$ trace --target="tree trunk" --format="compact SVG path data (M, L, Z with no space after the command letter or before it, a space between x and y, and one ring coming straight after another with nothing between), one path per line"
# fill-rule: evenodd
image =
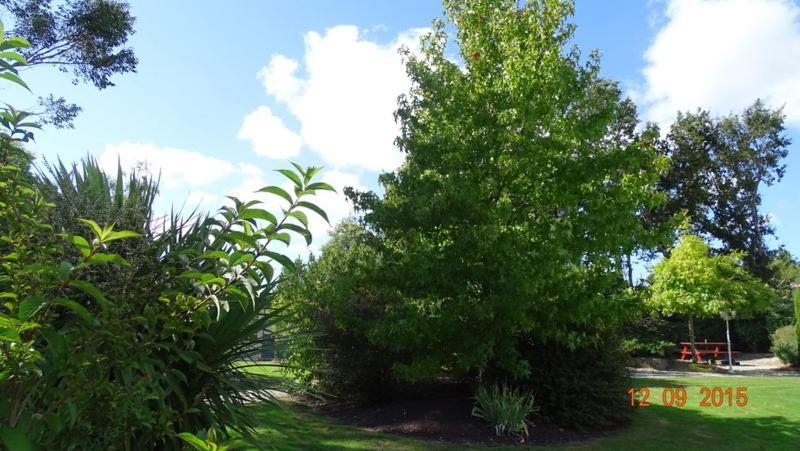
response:
M627 254L626 255L627 265L627 269L628 281L630 286L633 287L634 283L633 282L633 272L631 258L631 254L629 253Z
M688 323L689 333L690 347L691 353L692 363L697 363L697 352L695 344L695 338L693 321L693 317L689 315Z

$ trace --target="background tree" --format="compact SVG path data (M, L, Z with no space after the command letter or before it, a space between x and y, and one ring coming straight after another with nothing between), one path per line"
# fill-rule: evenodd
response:
M26 57L28 66L53 65L63 72L70 72L74 75L73 83L89 82L101 89L115 85L111 80L113 75L135 72L138 62L132 49L125 46L129 38L134 33L133 25L135 21L126 2L117 0L67 0L59 3L49 0L0 0L0 5L12 18L14 27L8 33L26 38L32 45L21 53ZM46 112L42 120L58 127L69 127L80 110L77 105L68 103L64 98L49 95L38 99Z
M775 252L775 256L770 264L770 269L773 275L769 283L777 293L776 301L772 304L767 312L767 325L769 330L773 331L779 327L790 324L795 314L795 310L793 298L793 292L797 291L792 287L800 285L800 264L786 249L782 248Z
M696 356L694 322L695 318L718 316L722 310L734 310L739 317L745 317L766 308L774 297L774 292L765 284L750 274L742 265L742 253L737 251L726 255L711 255L709 247L702 238L695 235L687 234L681 237L679 243L670 253L669 257L663 259L655 266L652 276L652 295L649 302L653 308L663 314L679 314L688 316L688 327L692 353L692 362L696 361Z
M781 110L770 110L759 100L739 114L714 119L707 111L699 110L695 113L679 113L668 134L660 144L660 151L671 163L659 182L659 189L668 200L651 218L655 224L662 223L683 210L691 221L693 232L718 243L720 252L744 251L743 262L749 271L764 281L770 280L771 272L769 268L770 254L764 238L774 233L767 216L759 212L761 201L760 189L780 181L786 171L783 162L791 142L785 134L784 116Z

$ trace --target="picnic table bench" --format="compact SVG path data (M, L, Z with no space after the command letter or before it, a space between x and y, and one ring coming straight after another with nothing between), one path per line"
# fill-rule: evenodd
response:
M706 360L719 360L724 359L727 361L728 355L727 342L695 342L697 362L704 363L703 356L706 356ZM691 360L691 342L680 342L681 347L680 360L682 361ZM739 364L734 357L742 353L738 351L732 351L731 356L733 361L731 363L735 365Z

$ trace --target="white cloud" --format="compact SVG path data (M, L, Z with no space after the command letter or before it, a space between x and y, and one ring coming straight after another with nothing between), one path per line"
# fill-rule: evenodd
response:
M667 5L665 19L653 42L645 54L646 66L643 72L645 83L644 89L635 96L645 106L646 118L664 124L670 123L678 110L693 110L700 107L721 115L741 110L760 97L771 107L785 106L788 123L800 126L800 7L789 0L672 0Z
M286 102L293 98L299 93L303 86L302 81L296 77L295 73L299 66L298 62L282 55L278 54L273 56L268 65L264 67L258 72L257 77L263 83L268 94L274 96L278 101Z
M259 154L270 158L279 159L291 157L299 154L302 143L300 136L285 126L281 118L272 114L271 109L265 106L261 106L244 117L242 126L238 134L237 138L250 140L254 151Z
M305 78L297 77L299 63L282 55L273 55L269 63L257 74L268 94L287 105L290 112L300 122L300 135L304 143L327 163L336 167L358 167L370 170L387 170L396 168L403 160L403 155L396 148L393 142L399 130L393 116L398 95L407 91L410 86L398 49L404 45L415 51L424 29L413 29L400 34L388 45L367 40L356 26L341 25L326 30L324 34L309 31L305 38L305 52L303 63Z
M233 164L195 151L169 147L161 147L150 144L123 142L118 144L108 145L98 159L101 168L108 173L116 173L118 160L124 171L133 168L140 168L156 178L160 175L162 189L170 189L181 186L201 186L210 184L233 173L235 169Z
M192 190L189 194L186 199L186 205L191 208L202 206L213 206L213 204L219 201L219 196L215 194L204 191L196 190Z
M263 171L258 166L248 163L239 163L238 168L241 173L248 176L255 176L262 175Z

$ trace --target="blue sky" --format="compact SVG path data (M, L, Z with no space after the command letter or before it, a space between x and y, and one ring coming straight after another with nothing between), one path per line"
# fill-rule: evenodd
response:
M72 85L70 76L48 68L33 68L23 75L37 96L54 92L84 107L74 130L44 130L30 148L39 156L73 162L89 152L111 167L119 156L125 165L144 164L162 174L161 209L185 203L214 209L228 193L246 197L263 184L284 183L271 169L286 166L289 159L304 164L325 165L324 178L336 186L353 185L374 189L378 172L395 168L401 157L391 146L395 130L391 116L395 98L407 85L395 48L402 43L413 47L419 35L442 10L438 0L391 2L299 0L293 1L236 1L220 9L219 2L131 1L137 31L130 42L140 61L137 73L114 77L117 86L101 91L86 85ZM623 88L639 105L642 118L667 125L677 109L709 108L718 115L740 110L760 96L773 106L784 105L792 144L784 181L764 191L763 211L773 216L778 240L796 255L800 255L800 212L797 206L800 181L800 9L795 0L621 0L607 1L581 0L577 2L575 42L585 51L600 49L604 75L620 81ZM329 196L319 200L337 219L348 215L348 206L341 197ZM14 87L3 92L16 106L32 106L35 99ZM328 228L319 221L311 229L321 239Z

